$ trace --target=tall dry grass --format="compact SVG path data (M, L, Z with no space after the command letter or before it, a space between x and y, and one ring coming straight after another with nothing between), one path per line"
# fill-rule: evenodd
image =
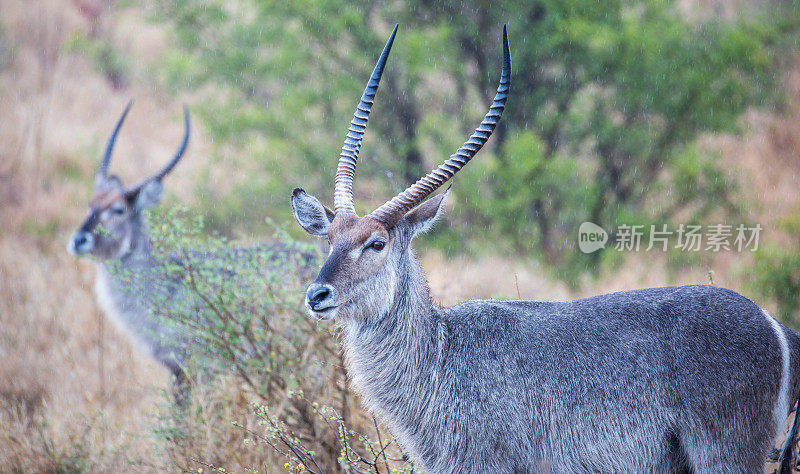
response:
M0 472L67 472L78 468L98 471L140 470L156 460L148 415L154 410L170 377L160 366L133 350L124 338L105 322L93 299L93 265L65 254L65 243L74 226L81 221L100 149L119 112L130 97L139 99L119 142L113 169L128 180L137 179L169 157L180 136L179 107L139 86L117 91L85 58L65 51L64 42L75 32L88 33L93 26L74 4L57 0L36 2L1 0L2 26L0 68L0 298ZM182 165L181 175L168 181L175 195L191 180L191 162Z
M131 181L156 168L170 155L181 134L179 101L168 97L144 75L133 74L124 84L97 71L84 56L64 50L65 41L73 34L104 35L133 62L144 63L164 45L163 33L146 24L135 7L117 11L101 0L0 0L3 31L0 41L0 363L0 472L68 472L72 471L135 472L200 467L185 460L197 456L243 468L254 463L259 454L242 446L240 437L219 438L212 429L247 410L247 396L236 384L220 386L229 401L224 407L205 402L221 395L201 397L194 408L201 412L191 429L209 430L206 436L165 449L152 430L165 409L163 393L170 377L159 365L136 351L106 321L93 300L93 265L65 254L66 239L82 219L100 149L118 115L130 97L137 101L118 143L112 170ZM471 297L499 296L547 299L562 299L605 291L678 283L706 283L708 270L702 266L684 268L669 279L665 262L648 256L632 257L617 274L575 293L549 279L532 264L511 259L485 258L478 260L432 253L422 256L435 296L447 305ZM708 141L729 169L740 169L746 193L761 205L753 208L755 220L767 228L798 205L800 128L800 62L785 77L790 99L788 109L781 115L756 112L747 115L745 137L711 137ZM166 183L168 199L190 203L195 173L206 149L200 129L195 129L189 154ZM726 254L712 262L717 284L741 290L736 270L747 262L747 256ZM217 170L214 177L224 179L226 170Z

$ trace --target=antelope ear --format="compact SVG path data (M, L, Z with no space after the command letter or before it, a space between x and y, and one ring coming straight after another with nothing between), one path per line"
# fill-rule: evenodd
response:
M157 180L149 180L136 192L134 199L134 207L137 212L142 212L143 210L151 208L157 205L161 201L163 190L163 186L161 182Z
M325 206L315 197L308 194L301 188L295 188L292 193L291 204L294 216L299 224L304 229L310 234L322 237L327 237L330 225L334 218L334 212Z
M435 223L441 216L444 213L446 200L450 190L450 185L443 193L425 201L407 213L407 214L400 220L412 229L412 235L416 236L417 234L427 232L432 229Z

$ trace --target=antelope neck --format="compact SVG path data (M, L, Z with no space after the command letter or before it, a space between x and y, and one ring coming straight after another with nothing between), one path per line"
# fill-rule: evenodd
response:
M366 320L352 320L343 325L345 355L354 387L364 398L365 404L384 415L384 420L394 429L400 430L409 425L410 418L421 416L411 398L415 396L425 399L437 391L445 326L441 316L441 309L432 303L427 283L413 251L409 248L401 259L399 271L400 275L391 310L386 314L376 315ZM409 403L397 403L404 399Z

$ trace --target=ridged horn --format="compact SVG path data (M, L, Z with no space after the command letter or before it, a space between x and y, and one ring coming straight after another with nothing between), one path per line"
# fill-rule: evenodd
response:
M506 25L503 27L503 61L500 82L492 105L479 126L462 147L440 166L432 171L402 192L368 215L391 228L395 223L407 212L416 206L453 176L470 161L482 147L491 135L505 107L510 85L511 67L510 51Z
M383 71L397 31L398 25L396 24L379 58L356 109L343 145L335 177L334 206L335 213L356 214L353 203L353 195L352 188L359 151L370 113Z
M96 184L100 184L106 181L108 177L109 166L117 136L126 117L133 104L133 100L129 101L117 123L107 143L104 154L96 175Z

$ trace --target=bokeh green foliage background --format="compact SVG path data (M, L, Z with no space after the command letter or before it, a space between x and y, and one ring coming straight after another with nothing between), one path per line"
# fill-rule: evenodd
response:
M208 197L210 224L221 229L239 225L251 230L260 226L265 208L284 219L288 190L296 184L327 199L345 130L372 66L394 22L402 24L377 100L364 144L356 184L357 202L363 213L383 202L452 153L481 120L499 77L501 28L508 21L515 70L507 110L491 144L456 180L451 217L426 242L448 251L482 252L486 241L496 242L491 251L522 253L541 260L559 277L573 284L612 255L577 253L574 238L578 224L588 220L608 229L622 223L670 223L675 216L693 222L712 215L735 215L742 204L736 182L715 164L715 156L696 144L704 134L736 131L739 118L748 105L771 107L780 97L775 78L781 55L798 23L794 4L781 4L731 20L709 19L688 20L668 1L541 1L535 2L425 1L361 3L340 1L300 2L190 0L182 1L154 0L149 6L154 20L171 23L178 48L164 56L162 75L175 91L194 91L205 99L195 108L214 140L227 144L217 165L255 167L255 172L243 175L232 193L217 194L212 180L197 190Z
M194 0L150 0L144 4L151 20L170 31L170 47L153 63L155 76L172 93L186 95L213 146L204 177L197 182L198 214L205 215L210 228L231 235L260 235L267 231L264 214L288 225L288 192L297 185L329 202L336 162L347 125L375 60L395 21L402 25L377 98L361 154L355 190L359 212L369 212L453 153L484 115L499 79L501 26L508 22L514 66L511 95L503 119L486 149L455 180L449 217L420 243L450 253L503 253L538 260L550 274L574 287L618 264L625 256L607 249L587 255L576 250L576 232L581 222L591 221L610 231L620 224L665 224L746 221L754 200L701 139L721 133L736 133L749 106L774 111L783 101L779 78L798 42L799 9L796 1L768 3L759 8L741 5L735 18L688 16L671 1L514 1L495 3L476 1L423 1L362 3L337 0L305 2ZM672 255L669 261L703 260L704 255ZM89 42L84 48L101 62L109 54L98 54ZM754 284L761 296L775 298L775 292ZM107 66L115 71L125 69L115 60Z

